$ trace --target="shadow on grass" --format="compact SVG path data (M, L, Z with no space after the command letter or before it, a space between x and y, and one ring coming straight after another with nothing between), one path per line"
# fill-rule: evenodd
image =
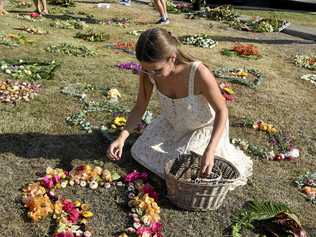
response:
M255 39L240 37L222 36L212 36L212 39L216 41L220 41L239 42L255 43L272 44L280 44L278 45L285 44L315 44L316 42L305 40L296 40L278 39Z
M69 170L72 168L71 164L73 160L91 161L93 160L108 161L106 158L106 150L109 144L99 133L85 134L71 134L69 135L33 133L17 134L8 134L0 134L0 153L11 153L18 157L26 159L35 159L39 158L52 159L56 159L60 161L57 166L64 169ZM124 157L121 161L114 162L119 166L127 170L138 168L137 164L134 160L130 159L128 149L125 149Z

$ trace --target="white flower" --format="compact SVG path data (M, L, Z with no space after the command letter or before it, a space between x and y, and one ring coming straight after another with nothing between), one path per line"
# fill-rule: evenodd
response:
M295 148L294 148L289 151L290 152L285 153L285 156L288 157L298 158L299 156L299 149Z
M74 180L70 180L69 183L70 186L73 186L75 184Z
M95 181L91 181L89 184L90 189L94 189L93 190L98 188L98 183Z
M8 68L7 70L6 68L5 73L10 74L11 74L11 72Z
M84 233L84 237L91 237L92 235L90 231L85 231Z
M85 187L87 185L86 181L82 180L81 182L80 180L80 185L81 187Z
M66 188L68 184L68 183L67 179L66 181L62 181L61 183L61 187L64 188Z

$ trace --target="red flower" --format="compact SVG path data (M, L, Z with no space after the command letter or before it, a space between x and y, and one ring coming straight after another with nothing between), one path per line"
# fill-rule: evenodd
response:
M65 199L63 202L63 210L67 212L68 213L69 213L73 210L75 209L75 205L73 204L71 200Z
M136 234L139 235L146 234L144 233L152 234L151 229L150 227L142 226L140 227L136 230Z
M144 193L148 193L149 196L155 199L155 201L158 201L158 194L150 184L146 183L143 187L143 191Z
M77 223L79 219L80 215L79 211L76 209L72 209L69 213L69 214L68 218L70 222L75 223Z
M134 182L135 180L140 179L144 181L145 182L146 182L148 178L148 174L145 172L141 173L135 170L135 171L132 172L124 177L124 181L127 182Z
M159 234L162 230L162 224L160 222L156 222L152 224L151 225L151 230L154 234L155 233Z
M67 232L62 232L54 234L54 237L74 237L73 233L70 231L65 231Z
M42 16L40 14L36 12L33 12L29 15L33 18L36 18Z

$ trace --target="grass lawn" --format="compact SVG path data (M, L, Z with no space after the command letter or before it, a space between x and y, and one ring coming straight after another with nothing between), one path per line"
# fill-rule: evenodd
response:
M48 35L34 35L23 33L29 39L34 40L34 44L11 48L0 45L0 59L36 58L43 60L55 60L62 63L55 73L53 80L41 81L42 89L39 96L27 103L21 102L14 106L0 103L0 204L1 210L0 229L3 236L18 237L48 237L52 230L49 218L39 223L31 223L27 218L20 200L20 191L21 187L37 178L36 173L44 171L48 166L65 168L79 164L103 161L105 166L123 172L142 168L132 160L127 148L122 160L116 163L106 160L105 153L108 143L97 133L87 134L75 128L66 125L65 118L81 108L78 100L61 94L61 87L77 82L86 83L109 88L118 88L122 95L121 104L131 107L135 102L138 83L136 75L126 71L122 71L115 67L117 63L136 60L132 55L104 47L107 42L87 42L73 37L78 30L56 29L49 25L58 19L64 19L71 16L88 20L87 15L93 14L96 19L109 19L113 17L128 17L131 23L126 27L103 24L89 24L89 28L110 34L109 42L116 42L120 40L136 42L137 37L127 33L133 30L142 30L153 27L158 15L149 5L133 2L131 7L125 7L113 2L108 10L96 8L94 3L79 1L74 8L61 8L50 6L51 15L34 22L16 18L17 13L33 10L8 7L9 15L0 18L0 31L7 33L19 33L14 28L25 26L36 26L48 31ZM316 127L315 122L316 108L315 85L298 79L303 74L312 73L306 69L296 67L293 63L293 57L297 54L316 54L316 43L278 33L253 33L234 30L223 24L216 22L212 22L202 19L185 19L184 15L171 15L171 24L164 27L178 36L205 32L218 42L218 46L211 49L205 49L188 46L182 46L185 51L205 62L212 69L224 66L244 66L258 69L264 73L266 79L257 90L233 84L237 100L228 104L231 123L247 116L269 122L279 129L291 133L301 151L300 159L295 162L254 161L254 173L248 184L229 193L222 207L218 211L204 212L191 212L178 210L170 204L165 195L160 198L161 214L165 236L212 236L217 237L229 235L230 216L247 201L254 199L285 202L298 216L301 222L312 237L316 237L316 207L304 199L293 184L293 179L309 170L316 170ZM113 236L116 231L123 230L128 219L126 208L120 202L121 190L99 190L78 189L67 189L66 195L73 199L80 199L90 204L95 215L91 224L95 237ZM235 42L252 43L258 47L264 57L256 61L246 60L236 57L227 57L220 54L222 48L231 48ZM66 42L76 45L84 45L98 54L94 56L82 57L66 56L44 51L48 46ZM256 144L268 145L262 133L249 129L231 127L229 136L244 138ZM316 15L287 12L278 12L278 16L283 17L298 24L316 26ZM110 121L110 113L97 113L91 115L90 120L99 125ZM241 10L242 14L270 16L276 13ZM148 108L157 114L159 110L156 96ZM0 74L1 80L8 79L8 75ZM101 99L102 95L94 93L95 99ZM242 236L256 236L248 233Z

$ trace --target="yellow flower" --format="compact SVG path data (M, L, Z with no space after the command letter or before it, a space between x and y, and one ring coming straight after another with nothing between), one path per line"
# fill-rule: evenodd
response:
M114 88L110 89L107 93L107 96L109 99L114 98L116 97L121 98L121 94L119 92L116 88Z
M75 200L77 201L74 201L74 205L77 207L80 207L81 206L81 202L79 200Z
M248 72L244 71L243 72L242 70L238 72L237 75L238 76L242 78L244 78L248 76Z
M81 209L84 211L88 211L90 208L91 207L87 204L81 204Z
M129 236L125 233L123 233L118 236L120 237L127 237Z
M91 218L93 215L93 213L89 211L84 211L82 214L83 217L87 218Z
M125 117L121 116L118 116L114 118L113 123L115 126L120 127L125 126L125 125L127 121Z
M229 94L231 95L235 93L233 90L233 89L227 87L226 86L223 90Z

